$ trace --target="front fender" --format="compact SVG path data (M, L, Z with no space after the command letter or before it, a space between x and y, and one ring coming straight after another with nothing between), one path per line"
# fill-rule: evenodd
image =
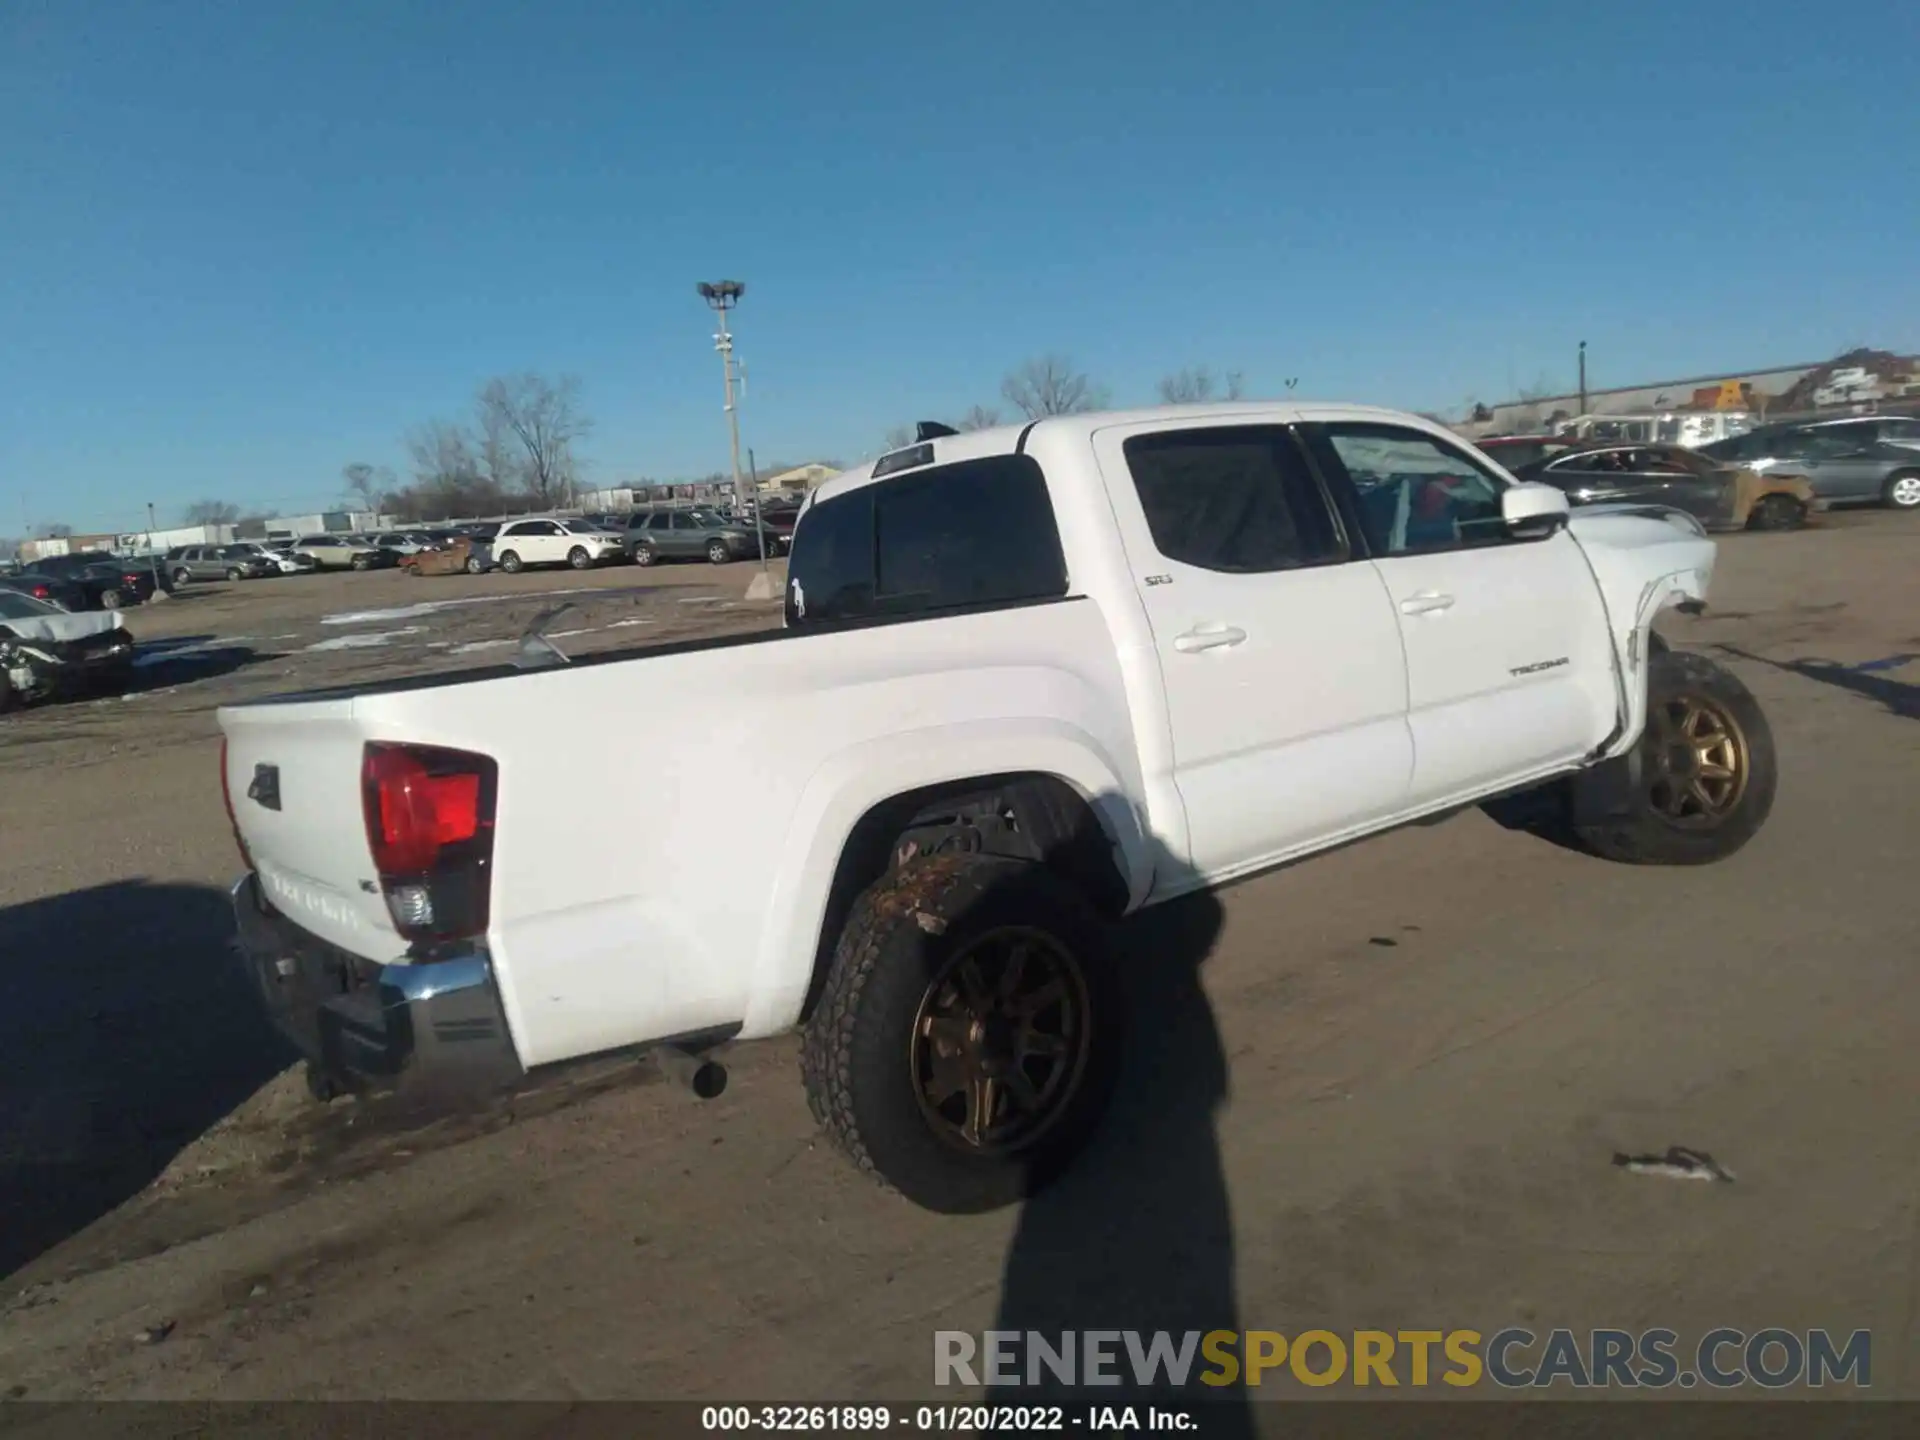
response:
M1717 553L1714 542L1655 513L1623 509L1602 512L1597 509L1576 513L1571 526L1599 586L1608 617L1615 660L1617 724L1612 738L1597 758L1611 758L1633 749L1645 724L1647 695L1646 674L1652 624L1661 611L1683 604L1705 602Z
M808 992L832 884L842 853L858 821L878 804L907 792L979 776L1032 772L1057 777L1086 799L1116 847L1127 877L1130 907L1142 901L1151 885L1152 863L1128 767L1084 729L1065 721L1034 717L929 727L851 747L825 759L807 780L780 853L791 858L780 867L754 967L741 1039L781 1033L797 1023Z

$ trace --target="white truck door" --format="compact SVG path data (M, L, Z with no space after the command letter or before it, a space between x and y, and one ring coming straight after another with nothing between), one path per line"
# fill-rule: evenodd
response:
M1151 627L1169 710L1175 781L1186 809L1192 866L1209 879L1247 871L1390 817L1405 807L1412 763L1405 667L1396 615L1374 568L1349 545L1329 498L1286 426L1224 422L1172 427L1163 422L1103 428L1093 438L1128 561Z
M1499 518L1503 481L1459 448L1423 431L1391 424L1334 422L1305 427L1309 447L1330 483L1344 491L1395 608L1407 659L1411 724L1415 759L1411 801L1421 808L1478 794L1578 760L1598 746L1615 726L1618 708L1611 639L1599 586L1576 543L1564 528L1543 538L1516 539Z

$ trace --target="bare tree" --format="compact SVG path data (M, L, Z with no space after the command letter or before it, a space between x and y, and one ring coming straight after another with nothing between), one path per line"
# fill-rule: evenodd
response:
M35 527L34 539L54 539L70 537L74 532L74 527L63 522L44 523Z
M371 509L376 506L379 494L379 484L374 466L363 462L352 462L343 467L342 472L346 497L359 500L364 508Z
M883 445L887 451L891 451L906 448L914 443L915 428L902 425L896 425L888 430L883 439Z
M564 377L556 383L531 373L491 380L480 391L478 402L483 439L483 455L495 437L504 448L509 435L522 452L524 480L543 507L566 493L576 478L575 444L591 432L591 420L578 409L580 384L576 377Z
M480 407L479 465L484 476L503 493L520 493L529 489L527 470L519 444L502 411L483 402Z
M984 430L997 427L1001 422L1001 411L975 403L958 422L957 428L963 432Z
M470 486L480 479L480 469L473 440L464 427L453 422L433 421L413 432L407 439L408 450L413 458L416 482L423 487Z
M1243 372L1229 370L1223 378L1217 378L1207 365L1187 367L1161 379L1157 388L1163 402L1169 404L1207 403L1217 400L1236 401L1245 397Z
M1001 387L1003 397L1031 421L1051 415L1081 413L1097 409L1105 402L1105 392L1094 385L1086 374L1075 370L1067 356L1047 355L1030 360L1006 376Z
M238 506L229 502L211 499L204 499L187 506L184 512L185 522L190 525L218 525L231 524L239 518L240 511Z

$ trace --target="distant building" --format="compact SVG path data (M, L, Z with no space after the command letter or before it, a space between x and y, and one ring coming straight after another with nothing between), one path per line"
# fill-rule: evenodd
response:
M809 490L841 472L836 468L816 461L761 478L758 487L763 491Z
M1746 411L1758 422L1773 417L1920 398L1920 367L1913 360L1878 351L1858 350L1828 361L1749 372L1700 376L1626 387L1589 389L1583 398L1578 392L1516 399L1478 407L1454 429L1471 437L1551 431L1580 415L1654 415L1679 411Z

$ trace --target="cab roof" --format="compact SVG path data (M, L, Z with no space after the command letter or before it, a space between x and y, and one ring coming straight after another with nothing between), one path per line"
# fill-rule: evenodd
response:
M1091 434L1103 429L1153 423L1243 418L1248 421L1279 424L1335 420L1391 422L1451 435L1451 431L1410 413L1379 407L1326 402L1248 401L1142 407L1051 416L1027 422L953 434L927 433L947 428L924 426L916 443L890 451L845 470L813 487L813 504L893 475L965 460L1018 453L1026 449L1032 433L1043 428L1051 435Z

